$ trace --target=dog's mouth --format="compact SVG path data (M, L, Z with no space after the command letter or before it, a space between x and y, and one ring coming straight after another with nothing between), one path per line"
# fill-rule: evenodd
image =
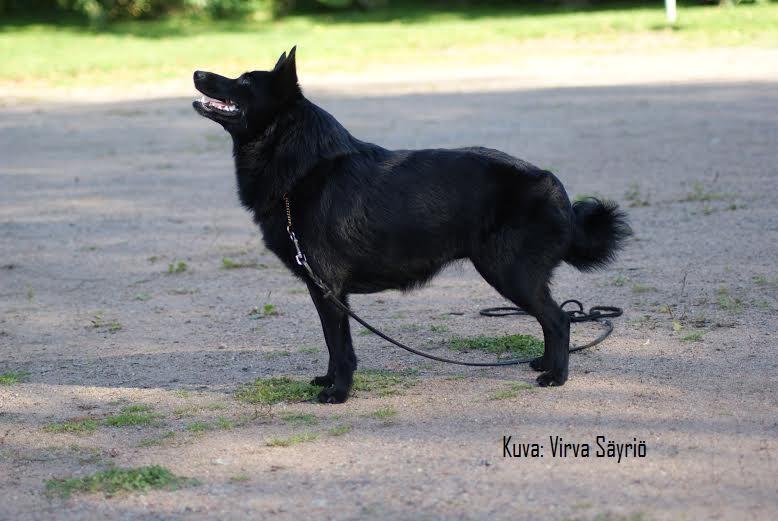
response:
M238 105L229 100L222 100L210 97L204 94L194 102L199 105L200 108L207 112L211 112L219 114L223 116L232 117L240 115L240 109Z

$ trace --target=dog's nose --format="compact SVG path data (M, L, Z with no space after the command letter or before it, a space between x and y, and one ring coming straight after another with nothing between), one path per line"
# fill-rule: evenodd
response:
M195 82L196 81L201 81L205 79L207 74L206 72L197 70L199 71L195 71L193 77Z

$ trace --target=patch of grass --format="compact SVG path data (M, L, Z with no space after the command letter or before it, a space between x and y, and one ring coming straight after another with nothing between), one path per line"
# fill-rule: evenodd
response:
M376 410L366 415L372 418L384 421L389 421L395 418L398 414L397 410L392 407L384 407Z
M236 391L235 396L238 400L253 404L270 405L281 402L299 402L313 399L321 389L306 382L299 381L286 377L274 377L267 379L258 378L253 383L244 385Z
M11 385L20 383L24 381L30 374L29 372L21 371L11 371L4 373L0 374L0 385Z
M543 355L544 347L543 341L531 335L524 335L520 334L500 337L495 337L481 336L464 338L460 337L453 338L448 341L449 348L459 351L478 350L499 355L509 354L530 357Z
M178 407L173 410L173 415L177 418L182 418L195 416L198 410L197 406L184 406L182 407Z
M335 437L344 435L352 430L352 426L343 424L331 428L327 431L327 435Z
M211 424L204 422L194 422L186 425L186 431L198 433L206 431L211 429Z
M700 342L703 340L704 332L702 331L694 331L687 334L681 337L681 341L686 342Z
M214 428L222 430L231 430L235 428L235 422L227 418L223 417L218 417L215 421L213 425Z
M235 483L239 483L246 482L250 480L250 476L243 474L237 474L239 475L231 476L229 479L230 482Z
M449 331L450 330L448 326L442 325L434 325L430 326L430 330L431 332L440 333L444 333Z
M317 440L318 436L316 433L305 432L305 433L296 434L285 438L273 438L267 441L267 445L273 447L287 447L301 443Z
M96 31L85 24L9 23L3 27L3 59L0 63L0 83L23 85L27 82L52 86L119 84L125 82L157 82L187 76L193 69L219 70L228 76L274 64L281 50L297 42L306 73L382 69L413 62L422 65L496 65L501 58L490 56L485 50L501 47L508 56L518 56L537 48L539 41L551 41L550 50L573 41L579 46L608 44L613 47L658 35L656 44L671 48L742 45L774 48L777 44L778 8L771 1L725 9L718 6L685 6L677 30L669 30L662 9L647 5L608 8L550 8L544 3L511 6L472 2L464 10L449 2L422 3L392 2L386 7L357 12L291 16L273 21L265 8L247 18L216 21L186 17L171 17L156 21L116 22ZM176 60L160 60L160 49ZM352 48L354 40L364 43L359 51ZM232 49L228 62L220 50Z
M175 288L168 291L168 293L172 295L188 295L198 293L200 290L196 288Z
M223 410L227 408L227 405L219 402L213 402L215 403L210 403L206 405L206 409L211 410Z
M752 282L756 285L763 286L768 284L768 279L766 276L762 275L754 275L756 276L752 276Z
M251 268L255 268L266 267L265 265L254 262L241 262L235 261L226 257L222 259L222 269L234 269Z
M151 299L151 295L148 294L148 293L142 292L141 293L137 293L134 298L136 300L143 302L147 301Z
M265 304L261 309L257 306L253 307L249 313L254 319L264 318L279 315L279 311L274 304Z
M90 418L76 418L60 423L55 423L44 426L44 431L55 433L89 434L95 431L98 425L97 420Z
M368 336L373 335L373 332L368 329L364 328L361 328L357 333L358 336Z
M745 307L745 303L739 298L734 298L729 294L729 290L724 287L717 289L717 304L720 309L732 313L741 313Z
M513 398L517 397L520 391L534 389L534 386L528 383L524 382L517 382L512 384L511 384L509 388L505 390L499 391L489 396L489 400L501 400Z
M734 194L729 194L718 192L709 191L701 181L695 181L692 185L692 191L688 193L681 201L686 202L708 202L721 200L732 196Z
M148 405L144 405L129 405L122 408L120 412L127 413L139 413L150 412L152 409L152 407Z
M104 420L105 424L112 427L121 427L137 425L157 425L160 415L150 412L152 407L145 405L133 405L126 406L121 409L119 414L111 415Z
M289 423L295 425L314 425L318 423L317 417L313 414L308 413L292 412L281 413L280 417L284 422Z
M628 279L622 275L618 275L612 279L612 283L614 286L621 287L625 285Z
M191 391L185 390L176 390L175 392L174 390L174 395L181 398L188 398L192 395Z
M120 322L116 320L109 320L107 321L103 318L102 313L98 313L90 320L92 328L113 333L118 331L124 328L124 325Z
M644 207L650 205L649 198L641 193L639 183L635 182L630 182L624 196L628 202L628 206L633 208L638 207Z
M316 354L320 352L320 350L318 347L310 346L305 346L298 349L298 352L304 354Z
M395 371L365 369L367 370L359 370L354 373L353 390L359 392L371 392L383 396L401 394L403 390L414 386L417 382L415 376L417 372L413 370Z
M170 274L179 274L185 272L188 268L187 262L182 261L173 262L169 263L167 273Z
M67 498L76 493L104 493L107 497L122 493L142 493L154 489L163 489L172 490L186 486L191 486L197 484L196 480L188 478L177 476L166 468L158 465L140 467L138 468L116 468L86 476L75 478L53 479L46 482L46 490L51 495Z
M632 292L636 294L642 294L656 291L656 287L640 284L634 284L632 287Z

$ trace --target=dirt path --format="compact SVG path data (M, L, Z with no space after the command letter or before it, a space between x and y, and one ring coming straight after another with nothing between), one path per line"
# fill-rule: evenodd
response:
M533 382L534 374L526 368L469 369L426 363L355 331L362 368L419 370L399 395L359 392L344 406L297 404L275 407L271 418L232 398L236 386L260 376L310 377L324 369L327 360L315 311L303 289L262 246L258 233L236 201L228 140L217 127L195 116L186 98L99 104L5 107L0 118L0 372L26 371L26 382L0 388L0 519L409 519L701 519L766 520L778 518L778 361L774 313L778 307L778 167L777 81L660 85L648 78L643 85L398 95L310 94L360 137L394 147L485 145L507 151L556 172L572 194L602 194L628 205L636 236L618 262L605 272L582 276L565 266L557 272L554 295L625 307L613 336L600 347L571 357L571 381L561 389L517 391L515 398L489 399L515 382ZM394 292L352 299L356 310L410 342L446 354L445 340L455 336L540 332L530 319L481 319L476 310L502 301L467 265L448 270L428 288L406 296ZM97 495L47 499L43 485L49 478L92 473L112 466L162 465L201 482L196 487L109 498ZM118 428L100 426L90 435L47 432L45 425L81 417L103 418L127 404L148 404L160 417L155 425ZM593 444L598 434L620 442L645 440L646 458L551 458L549 436ZM544 445L544 458L504 458L502 436ZM268 446L268 440L302 433L318 438L288 447ZM303 426L282 418L289 411L315 415ZM575 326L574 342L594 336L595 326ZM259 319L251 310L271 303L279 314ZM224 270L223 257L257 266ZM182 260L186 270L168 274Z

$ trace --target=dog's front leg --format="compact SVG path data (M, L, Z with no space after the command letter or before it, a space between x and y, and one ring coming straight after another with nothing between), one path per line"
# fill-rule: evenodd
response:
M320 318L325 339L329 353L328 373L322 377L317 377L311 382L315 385L320 385L325 388L318 395L319 401L323 403L341 403L347 400L353 381L353 373L357 365L357 361L353 348L349 325L348 316L325 297L320 289L312 283L308 283L309 291ZM347 306L347 296L342 294L336 297Z

